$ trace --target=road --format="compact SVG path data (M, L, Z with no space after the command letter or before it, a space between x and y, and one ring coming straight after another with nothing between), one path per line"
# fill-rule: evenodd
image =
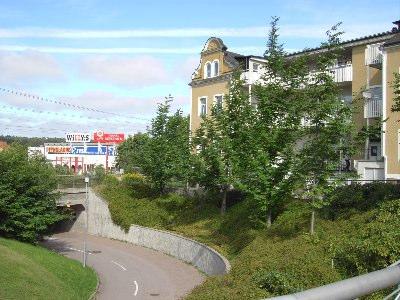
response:
M110 300L131 299L180 299L192 289L201 283L205 278L202 274L193 267L183 262L162 253L149 249L122 242L94 236L88 236L88 249L89 253L87 263L90 266L95 269L99 276L100 281L99 290L96 299ZM83 234L74 232L67 232L54 235L46 239L42 244L48 248L52 249L68 257L78 260L82 260L83 252Z

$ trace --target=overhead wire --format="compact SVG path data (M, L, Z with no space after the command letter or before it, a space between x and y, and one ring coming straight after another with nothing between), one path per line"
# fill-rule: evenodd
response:
M110 115L121 117L129 119L135 119L145 121L151 121L147 118L139 117L133 115L129 115L106 111L100 109L79 105L74 104L63 101L50 99L45 97L39 96L27 92L15 91L17 90L1 87L0 88L0 92L7 93L13 95L20 96L24 97L28 99L41 101L43 102L50 103L63 106L70 109L85 111Z

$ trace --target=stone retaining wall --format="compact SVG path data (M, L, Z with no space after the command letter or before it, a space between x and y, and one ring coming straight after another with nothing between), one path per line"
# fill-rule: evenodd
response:
M228 273L230 270L230 264L228 260L217 252L209 247L196 241L184 237L167 231L158 230L132 224L128 232L126 232L112 222L107 203L90 190L89 195L89 233L91 234L128 242L156 250L170 255L191 264L208 275L219 275Z

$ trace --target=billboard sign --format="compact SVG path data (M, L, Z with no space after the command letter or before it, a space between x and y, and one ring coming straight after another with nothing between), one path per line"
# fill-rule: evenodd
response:
M47 146L46 149L46 153L51 154L70 154L71 152L71 147L69 146Z
M115 151L114 147L110 146L83 146L72 146L70 154L81 155L104 155L113 156L115 155Z
M118 144L123 142L124 140L124 134L122 133L105 133L102 131L98 131L93 134L93 142L99 142L97 143L108 144L106 143L113 144Z
M75 143L90 142L91 140L91 135L88 133L67 133L66 136L66 142L71 143Z

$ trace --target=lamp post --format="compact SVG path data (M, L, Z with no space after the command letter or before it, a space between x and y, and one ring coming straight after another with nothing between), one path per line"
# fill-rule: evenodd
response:
M88 193L88 189L89 177L86 176L85 179L85 202L86 220L86 225L84 238L83 261L83 266L86 267L87 255L87 238L88 234L89 218L89 208Z

